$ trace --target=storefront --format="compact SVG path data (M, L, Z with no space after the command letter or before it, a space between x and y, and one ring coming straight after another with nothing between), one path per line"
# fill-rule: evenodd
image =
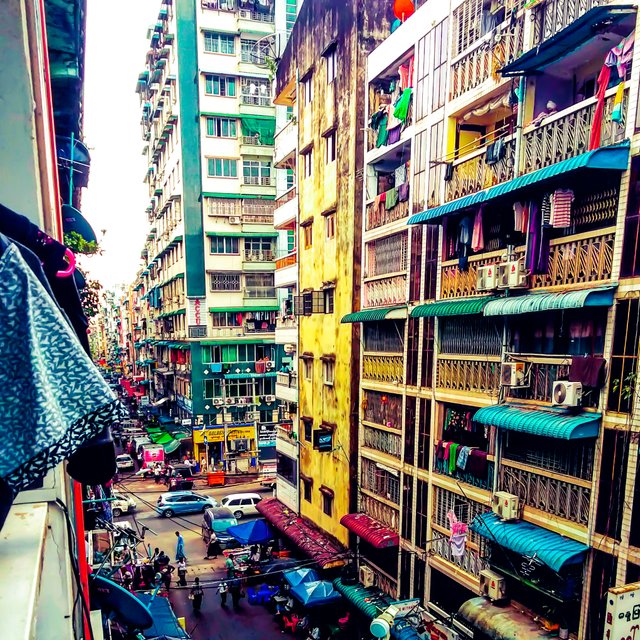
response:
M233 423L228 425L207 428L201 427L194 427L193 432L194 454L198 461L204 456L208 457L209 469L213 460L218 465L227 462L227 467L231 465L230 472L247 470L253 458L255 458L257 449L255 425L245 423L239 424Z

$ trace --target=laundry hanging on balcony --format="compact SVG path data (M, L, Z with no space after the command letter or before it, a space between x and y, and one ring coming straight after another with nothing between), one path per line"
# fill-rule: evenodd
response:
M468 528L467 524L459 521L454 511L450 510L446 515L450 525L451 533L449 540L451 551L451 555L454 557L463 557L465 553Z

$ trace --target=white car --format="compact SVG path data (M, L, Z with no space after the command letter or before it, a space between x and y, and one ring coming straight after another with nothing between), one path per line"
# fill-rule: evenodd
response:
M116 457L116 466L118 470L130 470L135 468L134 459L128 454L121 454Z
M256 508L257 503L262 499L262 495L255 493L239 493L237 494L232 494L222 499L221 504L231 510L233 514L238 520L246 516L258 515L258 512Z
M118 517L126 513L133 512L137 507L136 503L130 496L114 492L112 497L115 499L111 503L113 517Z

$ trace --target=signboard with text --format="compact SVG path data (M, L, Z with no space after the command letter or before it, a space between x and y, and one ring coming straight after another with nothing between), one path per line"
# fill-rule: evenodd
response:
M204 443L205 437L209 444L216 443L224 441L225 431L224 427L217 427L215 428L208 428L193 431L193 439L194 443ZM227 428L227 440L251 439L255 439L255 428L251 426Z
M607 602L604 629L604 640L640 640L640 582L637 582L610 589L607 594Z

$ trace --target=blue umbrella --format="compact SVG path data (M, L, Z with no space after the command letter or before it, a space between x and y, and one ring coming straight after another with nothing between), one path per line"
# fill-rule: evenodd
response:
M255 544L267 542L274 538L273 532L264 519L258 519L238 525L232 526L227 529L227 533L242 544Z
M305 606L310 607L319 606L331 603L341 599L341 595L335 590L331 582L327 581L319 580L320 581L304 582L291 589L291 594Z
M295 587L304 582L311 582L320 580L320 578L314 569L308 568L299 569L288 571L283 574L284 579L288 582L291 587Z

